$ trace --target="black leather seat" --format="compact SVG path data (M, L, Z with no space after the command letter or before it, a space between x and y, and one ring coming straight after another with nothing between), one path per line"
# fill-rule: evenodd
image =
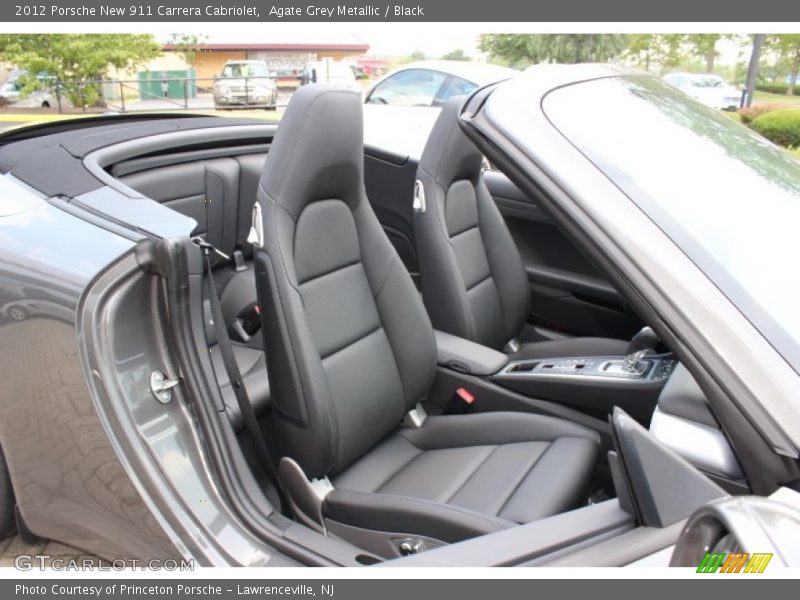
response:
M415 210L414 223L423 298L434 328L503 351L512 339L520 344L518 350L508 352L515 358L621 355L626 352L627 342L613 339L589 337L542 341L525 340L525 326L530 307L530 289L526 273L517 248L483 180L482 173L482 155L460 129L457 119L462 99L456 98L445 105L431 133L419 164L418 179L424 188L425 208Z
M263 247L254 251L272 396L271 418L281 459L280 472L304 521L319 519L303 490L311 485L324 500L319 508L327 527L364 543L365 535L394 540L400 534L453 542L562 512L583 503L600 444L597 433L564 420L531 414L501 413L429 417L419 426L401 424L405 414L427 398L434 377L436 361L433 330L415 286L372 211L364 191L361 106L358 94L322 84L303 87L293 96L267 158L258 194L263 216ZM295 464L302 470L304 486L297 487ZM392 555L389 541L382 553Z

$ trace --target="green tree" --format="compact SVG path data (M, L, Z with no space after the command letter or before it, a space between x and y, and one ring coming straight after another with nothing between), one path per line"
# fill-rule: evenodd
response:
M684 36L680 34L631 34L628 40L628 45L624 55L629 58L637 65L647 70L654 69L668 69L676 67L682 62L684 55L682 47Z
M775 53L779 58L780 62L784 64L789 71L790 78L787 91L787 95L793 95L797 83L798 75L800 71L800 34L775 34L767 37L766 41L767 47Z
M169 36L168 44L177 52L182 56L184 61L189 65L193 65L196 57L207 37L206 35L188 34L182 34L174 33Z
M517 67L522 67L541 62L566 63L603 62L619 57L627 46L627 35L615 34L486 34L481 37L480 49L488 54L492 60Z
M103 79L111 66L121 69L130 68L159 56L160 47L151 34L1 34L0 39L0 55L3 60L29 72L23 84L23 93L31 91L42 84L37 81L37 75L43 73L62 82L62 90L75 105L85 106L97 104L102 98L101 86L93 81Z
M405 58L402 62L408 63L413 62L425 60L427 58L425 53L419 50L415 50Z
M467 61L471 59L467 56L462 49L458 49L449 52L443 55L442 58L444 60L463 61Z
M700 58L705 62L705 73L713 73L715 69L715 61L719 54L717 50L717 43L723 39L733 39L737 36L724 34L689 34L684 37L690 49L691 55Z

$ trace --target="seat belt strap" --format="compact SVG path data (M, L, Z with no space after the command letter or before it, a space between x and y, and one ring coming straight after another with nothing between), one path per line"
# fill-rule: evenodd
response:
M216 250L212 245L200 239L194 239L203 251L207 268L207 286L213 324L217 339L217 343L225 369L242 415L242 419L255 448L257 454L271 482L276 489L282 509L287 505L270 449L256 418L234 354L232 345L225 324L219 297L211 270L211 262L210 253Z

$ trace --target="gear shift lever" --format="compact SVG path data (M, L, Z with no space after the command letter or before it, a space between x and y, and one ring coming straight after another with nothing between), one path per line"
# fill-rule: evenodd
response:
M640 361L645 355L654 350L660 342L658 335L649 327L644 327L632 338L628 345L624 362L624 368L628 371L635 371L638 366Z

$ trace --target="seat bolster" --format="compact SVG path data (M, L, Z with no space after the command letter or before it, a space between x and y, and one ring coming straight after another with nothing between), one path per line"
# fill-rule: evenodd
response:
M540 458L500 511L498 516L520 523L526 523L554 515L579 505L586 496L588 484L599 453L599 446L575 437L565 437L556 440Z
M424 536L448 543L452 543L502 530L516 525L516 523L500 518L485 515L463 508L415 498L394 495L358 492L337 488L326 496L323 506L323 514L328 519L351 526L370 530L402 534Z
M591 440L599 444L601 438L595 431L572 422L550 416L507 412L491 412L466 415L429 416L423 427L416 429L403 429L398 433L422 451L483 445L500 445L520 442L537 441L551 442L563 437L573 437Z
M414 229L424 302L434 328L471 340L475 339L474 323L464 281L458 266L457 259L448 237L444 216L445 191L425 171L421 170L418 173L419 180L423 183L427 200L427 209L425 213L414 212Z

